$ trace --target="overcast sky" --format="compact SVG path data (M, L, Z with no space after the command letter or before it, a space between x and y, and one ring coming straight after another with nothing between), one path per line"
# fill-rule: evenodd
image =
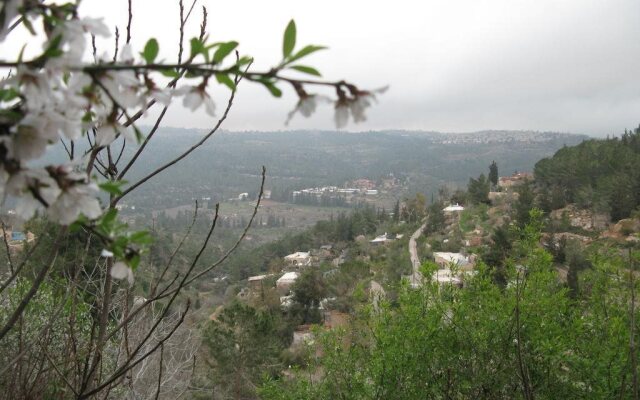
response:
M212 40L239 40L241 52L256 57L255 69L264 69L279 61L283 29L292 17L298 25L298 44L326 44L330 49L310 57L305 63L318 68L327 79L347 79L367 89L390 84L390 89L369 112L367 122L348 126L349 130L405 129L456 132L489 129L548 130L596 135L616 134L640 124L640 2L636 0L397 0L391 1L329 0L312 2L299 0L271 1L260 0L230 1L200 0L209 10L209 29ZM296 96L287 88L282 99L274 99L262 88L246 83L241 88L225 128L233 130L283 130L287 113L297 102ZM177 2L168 0L134 0L133 41L140 48L149 37L158 37L165 60L175 60L178 19ZM125 29L127 0L83 0L81 15L106 17L107 24ZM175 106L166 119L168 125L206 128L214 122L202 112L190 113ZM298 116L289 125L289 129L333 129L332 106L327 106L308 120ZM194 15L188 36L196 36L201 13L199 6ZM220 110L226 89L218 87L216 98Z

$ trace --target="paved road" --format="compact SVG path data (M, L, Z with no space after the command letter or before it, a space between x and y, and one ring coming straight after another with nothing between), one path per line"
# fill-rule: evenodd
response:
M426 223L418 228L411 236L409 242L409 248L410 258L412 265L412 273L409 277L410 283L412 287L419 287L422 282L422 275L420 271L421 262L418 255L417 248L416 240L420 237L426 225Z

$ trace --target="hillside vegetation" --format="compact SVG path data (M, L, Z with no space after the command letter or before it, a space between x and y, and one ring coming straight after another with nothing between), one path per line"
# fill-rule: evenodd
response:
M614 221L629 217L640 204L640 128L632 132L626 132L622 136L601 140L592 139L575 146L562 148L552 157L540 160L535 166L535 179L541 194L541 205L548 210L561 208L570 203L574 203L583 208L591 208L597 211L609 213Z

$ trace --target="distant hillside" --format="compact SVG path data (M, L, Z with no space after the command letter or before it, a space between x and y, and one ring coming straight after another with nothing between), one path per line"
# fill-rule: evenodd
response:
M535 166L535 179L541 191L542 205L548 209L558 209L569 203L576 203L580 207L609 213L614 221L629 217L632 212L640 206L640 128L633 133L629 132L618 138L600 140L594 139L585 141L577 146L562 148L552 157L540 160Z
M341 185L347 180L363 177L375 180L391 173L407 182L409 191L432 191L444 183L465 184L469 177L487 169L490 162L496 159L502 172L510 173L516 170L531 170L538 159L549 156L565 145L572 146L584 140L586 136L544 132L508 131L491 131L462 134L448 134L433 132L399 131L382 131L358 133L307 131L281 132L219 132L205 145L179 164L154 178L124 201L144 208L185 204L193 198L208 197L218 200L257 190L261 165L267 166L268 175L267 189L295 189L321 185ZM167 128L159 131L140 160L137 170L130 175L129 180L134 180L184 151L199 139L204 131ZM125 151L125 157L130 157L132 151Z

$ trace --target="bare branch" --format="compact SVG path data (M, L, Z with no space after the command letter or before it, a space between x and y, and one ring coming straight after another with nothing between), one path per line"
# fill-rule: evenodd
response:
M38 290L43 281L54 264L56 260L62 239L68 229L65 227L61 227L48 259L33 282L31 287L27 293L25 294L20 303L0 331L0 340L8 333L18 320L27 306Z
M231 93L226 107L222 117L218 121L214 128L199 141L182 154L160 167L158 168L123 191L123 193L112 201L112 205L114 205L126 195L158 174L168 168L174 165L186 157L202 145L214 134L215 134L221 125L226 119L233 103L237 89L233 89ZM238 75L235 80L236 86L241 81L242 77Z
M15 272L12 258L6 232L6 226L3 220L0 220L0 224L2 229L3 241L5 245L5 249L7 254L8 264L9 264L10 272L13 275Z

